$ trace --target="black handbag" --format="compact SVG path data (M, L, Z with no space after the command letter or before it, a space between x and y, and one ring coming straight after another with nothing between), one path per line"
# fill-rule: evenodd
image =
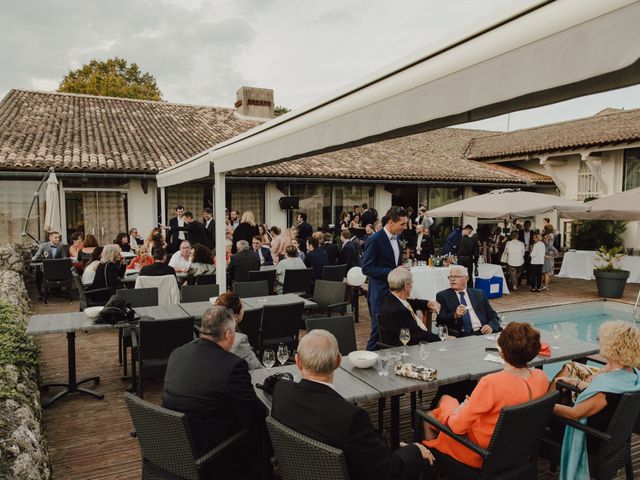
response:
M136 315L134 310L124 300L116 295L113 295L93 322L95 324L109 324L114 325L118 323L132 323L135 319Z
M286 372L282 372L280 373L273 374L264 379L263 384L256 383L256 387L261 389L272 396L276 384L280 381L293 381L294 379L293 374Z

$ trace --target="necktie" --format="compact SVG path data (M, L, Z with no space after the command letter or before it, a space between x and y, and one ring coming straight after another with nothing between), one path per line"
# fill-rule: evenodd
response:
M413 318L416 322L419 327L423 330L427 330L424 324L422 323L409 303L407 301L407 307L411 314Z
M463 331L469 333L473 331L470 313L467 309L462 317L463 327ZM468 305L465 299L465 295L464 291L459 292L460 300L461 305L467 306Z

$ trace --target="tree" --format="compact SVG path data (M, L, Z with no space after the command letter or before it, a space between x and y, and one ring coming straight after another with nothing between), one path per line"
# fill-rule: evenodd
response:
M136 63L129 64L125 59L116 57L105 61L92 60L77 70L71 71L64 77L58 88L58 92L74 93L104 96L158 101L162 99L162 92L158 89L154 76L148 73L142 73Z
M288 108L280 105L276 105L274 108L274 116L276 117L284 114L290 111Z

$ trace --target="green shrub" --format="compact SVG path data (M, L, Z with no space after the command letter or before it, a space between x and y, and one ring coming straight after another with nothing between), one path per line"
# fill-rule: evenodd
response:
M622 247L624 243L622 236L626 230L627 226L626 222L610 220L585 220L573 222L571 228L571 248L579 250L597 250L602 246L611 249L617 247Z

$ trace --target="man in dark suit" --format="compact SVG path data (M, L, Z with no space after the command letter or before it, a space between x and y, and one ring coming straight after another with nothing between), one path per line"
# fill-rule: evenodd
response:
M497 314L490 304L482 290L467 287L468 274L466 268L460 265L456 265L450 268L449 280L451 288L439 292L436 296L436 300L440 305L440 311L437 317L437 323L447 325L451 333L457 336L464 336L486 334L499 331L499 319Z
M327 331L318 329L307 333L300 341L295 361L303 379L298 383L283 381L277 383L274 390L272 406L272 415L275 420L304 435L344 451L349 476L352 480L415 479L434 460L431 452L419 443L411 444L392 452L380 435L375 431L365 410L347 401L332 388L334 372L340 365L341 358L335 337Z
M438 312L440 307L437 302L409 298L413 283L410 270L400 267L392 271L388 277L389 290L383 302L379 328L385 332L383 343L387 343L391 341L390 345L400 345L399 338L400 329L405 328L409 329L410 333L409 345L415 345L422 341L434 342L440 341L439 337L430 331L431 327L430 319L424 323L417 315L416 311L422 311L427 315L427 310Z
M210 249L213 249L213 241L209 238L204 224L194 219L192 212L189 211L185 212L183 217L184 221L184 225L182 227L178 226L169 226L172 238L176 237L178 232L186 232L187 239L192 246L199 243Z
M401 265L402 259L402 251L399 237L407 227L408 218L406 210L402 207L392 206L385 216L387 222L381 230L373 234L367 241L362 260L362 271L369 278L368 289L368 301L371 320L371 333L367 345L367 350L376 350L379 339L377 328L377 316L382 310L382 304L388 292L387 276L392 270Z
M154 263L153 264L142 267L138 275L141 276L155 276L176 275L175 269L166 263L166 253L164 249L160 248L155 248L153 252Z
M256 271L260 269L260 262L257 255L253 251L249 249L249 243L245 240L239 240L237 243L237 253L232 255L227 268L227 274L230 282L243 282L248 281L248 271Z
M477 239L471 236L474 228L470 225L466 225L462 231L462 236L457 250L458 264L467 268L468 272L468 287L473 288L473 277L474 267L477 263L479 255L479 245Z
M61 234L55 230L48 231L48 237L49 241L40 244L36 253L32 258L32 260L54 259L69 258L69 247L61 242Z
M166 230L166 240L168 253L171 254L179 250L181 242L187 238L185 230L178 230L178 227L184 227L184 216L185 210L183 206L177 205L175 209L176 216L171 218L168 224L169 230Z
M306 242L308 238L310 238L313 233L313 228L307 221L307 214L303 212L299 212L297 219L298 223L298 238L300 250L306 253Z
M324 233L324 241L321 247L327 254L329 261L329 265L336 265L340 253L338 247L332 243L333 239L333 235L330 233Z
M245 429L250 432L243 444L233 447L232 458L222 464L216 464L209 475L214 473L216 478L241 478L247 467L261 462L246 462L246 452L259 450L265 432L264 419L268 411L255 394L246 361L230 352L234 342L236 322L231 311L222 306L212 306L203 314L199 339L177 348L170 355L164 380L163 407L185 414L193 436L196 457L202 455L218 445L240 430Z
M202 216L203 214L203 221L208 239L212 242L212 245L215 245L215 222L213 219L213 214L212 209L207 207L203 209Z
M262 245L262 240L260 236L254 236L252 240L252 248L253 252L257 255L261 265L272 265L274 264L270 249Z
M312 276L312 282L321 278L323 267L329 265L328 254L321 248L320 248L318 239L310 236L307 240L307 252L304 259L304 262L307 267L313 269Z
M356 236L351 236L350 230L343 230L341 233L342 245L342 249L340 253L340 261L347 265L347 271L355 266L360 266L360 243Z
M373 225L377 219L377 212L373 209L369 209L367 203L362 203L361 226L365 227L370 224Z
M415 251L415 256L416 260L421 261L428 261L434 251L434 243L428 229L422 225L418 225L416 228L417 237L416 238L416 242L412 249Z
M531 266L531 251L533 244L533 240L534 232L531 231L531 221L527 220L523 223L523 228L519 230L519 234L518 239L525 244L525 248L524 263L521 274L518 280L518 287L524 278L528 284L530 284Z

